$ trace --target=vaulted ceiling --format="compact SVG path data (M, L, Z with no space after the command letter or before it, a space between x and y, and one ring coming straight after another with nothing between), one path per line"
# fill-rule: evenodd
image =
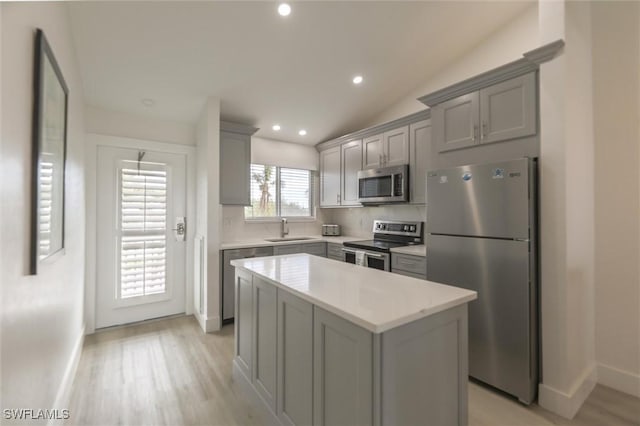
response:
M302 143L313 144L355 129L401 99L445 65L471 49L483 39L522 12L530 3L523 2L391 1L384 2L292 1L292 14L285 18L278 15L276 2L231 1L227 2L95 2L69 3L72 28L87 104L128 113L185 122L196 122L207 96L220 97L222 118L260 127L260 136ZM364 82L356 87L351 80L357 74L364 75ZM275 122L283 127L278 133L270 129ZM154 100L154 106L144 106L142 99ZM303 137L297 134L302 127L309 133Z

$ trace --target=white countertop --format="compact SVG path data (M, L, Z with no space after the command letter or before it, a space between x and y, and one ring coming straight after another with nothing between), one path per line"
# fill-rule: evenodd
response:
M380 333L476 299L478 293L464 289L422 280L306 254L287 255L235 260L231 261L232 265L250 272L297 296L352 322L374 333Z
M390 249L392 253L396 253L412 255L417 256L426 257L426 245L413 245L411 246L406 246L394 248Z
M257 247L284 245L309 243L320 242L325 242L341 244L347 241L365 240L368 238L348 236L307 236L312 238L310 239L300 240L278 241L279 242L266 241L264 238L260 239L241 241L236 241L222 242L220 246L220 250ZM289 235L286 237L294 238L295 236ZM278 238L276 236L269 238Z

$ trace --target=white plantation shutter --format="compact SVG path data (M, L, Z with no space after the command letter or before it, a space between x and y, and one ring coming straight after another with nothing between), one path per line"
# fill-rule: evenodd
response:
M53 180L53 162L42 161L40 164L40 174L39 178L40 192L40 202L38 214L39 218L39 257L47 257L51 249L51 237L52 215Z
M167 244L166 236L167 226L167 174L166 165L145 163L143 171L136 168L121 168L120 175L120 249L119 297L123 299L162 293L166 292Z
M309 170L280 168L280 216L311 216L311 173Z

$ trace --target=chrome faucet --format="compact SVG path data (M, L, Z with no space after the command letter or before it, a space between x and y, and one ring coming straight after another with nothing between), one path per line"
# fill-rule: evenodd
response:
M281 238L283 238L287 235L289 234L289 230L287 226L287 219L285 218L281 218L281 230L280 235L281 233Z

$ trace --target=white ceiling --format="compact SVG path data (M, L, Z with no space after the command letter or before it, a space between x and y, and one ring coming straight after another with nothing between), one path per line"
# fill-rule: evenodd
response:
M526 8L530 3L505 1L495 2L418 2L318 1L292 2L292 14L285 19L276 14L277 2L183 2L74 2L69 5L72 26L87 104L123 112L176 121L196 122L207 96L220 97L222 118L260 127L258 135L288 141L312 144L355 130L409 93L446 64L464 53ZM352 76L360 73L366 78L361 86L353 86ZM141 100L147 98L157 101L153 107L144 106ZM274 122L282 126L280 133L270 130ZM309 134L302 138L296 132L304 127Z

